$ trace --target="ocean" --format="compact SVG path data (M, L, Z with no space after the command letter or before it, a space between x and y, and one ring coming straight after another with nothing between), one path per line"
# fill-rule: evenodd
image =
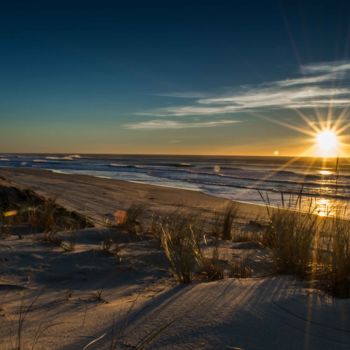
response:
M346 204L350 199L350 163L348 159L329 159L274 157L224 156L160 156L138 155L73 155L39 154L0 154L0 167L31 168L47 169L56 172L71 174L85 174L99 177L185 189L203 192L215 196L257 204L264 204L261 194L273 205L279 205L288 198L296 198L301 192L304 205L308 206L310 201L314 202L320 215L330 214L336 203Z

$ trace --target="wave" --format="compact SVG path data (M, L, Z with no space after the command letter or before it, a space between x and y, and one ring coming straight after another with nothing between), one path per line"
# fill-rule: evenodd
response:
M186 162L160 162L158 163L148 163L147 165L143 165L143 167L150 166L155 167L153 166L162 167L174 167L185 168L194 167L194 165L190 163Z
M319 171L326 169L319 165L310 167L308 162L303 166L290 166L283 168L279 162L249 160L245 162L218 158L188 157L146 157L100 156L84 155L81 160L75 161L82 156L73 154L60 155L60 154L8 156L7 154L2 154L0 160L3 167L8 165L4 160L9 158L17 166L45 168L54 168L56 172L66 172L108 177L130 181L137 181L143 183L153 183L159 185L166 184L170 187L178 187L183 188L195 187L202 191L215 195L219 193L229 196L233 193L245 192L250 193L255 193L258 199L258 190L274 193L277 198L279 193L298 195L302 191L304 196L344 199L348 200L350 196L350 173L341 171L339 176L334 174L320 174ZM27 164L19 163L28 160Z
M70 174L67 172L65 172L61 170L53 169L47 169L54 173L61 174Z
M80 156L78 155L67 155L69 156L64 156L60 157L56 156L47 156L44 158L48 160L67 161L72 161L72 160L80 158Z
M264 188L258 186L252 185L253 186L248 185L238 184L226 184L218 182L210 182L204 183L198 180L198 181L195 180L191 183L196 183L205 186L213 186L235 188L250 190L253 190L263 192L271 192L283 194L298 195L309 197L338 199L349 200L350 198L350 194L328 193L324 192L319 188L313 188L308 191L304 189L298 188L294 189L290 188L280 189L272 187L268 187Z
M140 168L140 166L127 164L114 163L110 163L109 166L111 167L126 168Z

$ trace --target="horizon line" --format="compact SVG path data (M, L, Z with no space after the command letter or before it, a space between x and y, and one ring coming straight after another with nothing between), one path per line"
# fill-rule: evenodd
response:
M0 155L98 155L102 156L104 155L127 156L178 156L208 157L259 157L282 158L300 158L323 159L337 159L350 158L347 156L331 156L327 157L323 156L291 155L264 155L242 154L192 154L154 153L106 153L70 152L0 152Z

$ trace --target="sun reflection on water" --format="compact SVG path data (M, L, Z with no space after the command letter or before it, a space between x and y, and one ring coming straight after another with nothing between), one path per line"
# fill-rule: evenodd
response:
M322 175L327 176L328 175L332 175L333 173L332 172L328 170L323 169L319 171L319 174Z

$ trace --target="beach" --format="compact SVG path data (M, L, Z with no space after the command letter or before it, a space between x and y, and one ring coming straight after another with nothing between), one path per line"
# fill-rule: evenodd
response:
M226 205L229 201L224 199L204 194L198 191L184 190L129 182L92 176L63 174L39 169L0 169L0 175L20 187L28 187L49 198L55 198L58 203L70 209L92 218L96 224L102 224L118 209L126 209L133 204L144 205L148 211L166 211L170 212L179 209L185 212L193 212L212 213ZM241 216L253 221L258 217L267 214L264 206L245 203L240 203L241 210Z
M287 195L301 195L306 208L311 200L319 206L322 211L332 210L332 206L337 200L346 203L350 198L350 165L346 157L338 160L334 158L326 159L308 157L300 158L287 157L239 156L194 156L126 155L52 154L2 154L0 158L0 168L41 169L63 174L88 175L96 177L181 189L185 189L201 192L213 196L243 202L261 205L265 204L259 192L266 196L272 205L281 205L281 192Z
M348 300L334 298L305 282L289 276L279 276L271 273L268 250L259 245L247 242L220 242L220 252L238 257L243 255L256 269L249 278L227 278L213 282L196 281L189 285L177 283L169 271L169 265L157 241L143 231L135 235L107 224L117 210L125 210L133 204L143 205L148 213L156 212L169 213L177 210L194 216L202 214L204 218L217 209L226 205L228 201L198 192L100 178L83 175L69 175L34 169L0 169L1 188L29 189L46 198L55 198L57 204L86 218L94 226L70 231L62 231L57 234L66 243L74 240L74 251L42 243L38 233L14 233L4 236L1 242L0 281L0 325L1 349L12 349L18 338L19 313L25 314L21 336L21 349L33 348L40 349L225 349L347 349L350 344L349 314L350 304ZM251 225L257 219L266 216L265 207L240 203L239 222L242 227ZM112 236L121 252L116 255L108 254L101 249L101 242Z

